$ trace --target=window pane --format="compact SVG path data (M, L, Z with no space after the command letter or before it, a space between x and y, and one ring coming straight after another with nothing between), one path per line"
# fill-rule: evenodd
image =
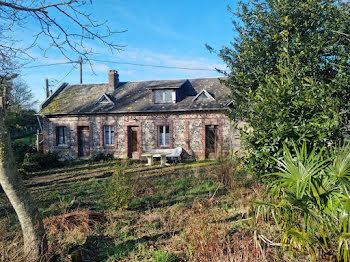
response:
M110 135L111 133L110 142L111 140L111 145L114 145L114 128L115 127L111 126L111 130Z
M105 145L109 145L109 134L108 129L105 129L104 136L104 143Z
M201 99L207 99L209 98L205 95L204 91L203 94L202 92L198 98Z
M166 89L168 90L164 90L165 96L164 94L164 98L165 102L171 102L172 100L172 90L170 89Z
M104 126L104 145L114 145L114 126Z
M63 140L62 142L63 138L62 129L61 127L58 127L58 143L59 145L62 144Z
M163 102L163 90L154 90L154 99L155 103L159 103Z
M171 134L167 133L165 135L165 141L164 146L170 146L170 135Z
M67 136L66 131L66 127L62 127L63 132L62 130L63 134L63 144L66 144L66 134Z
M163 130L162 126L158 126L158 146L162 146L162 140L163 142L162 136L163 138Z
M60 126L62 127L57 127L58 142L57 140L58 145L63 145L67 144L67 132L66 127L64 127Z
M168 147L170 144L170 137L169 126L158 126L158 146L161 147Z

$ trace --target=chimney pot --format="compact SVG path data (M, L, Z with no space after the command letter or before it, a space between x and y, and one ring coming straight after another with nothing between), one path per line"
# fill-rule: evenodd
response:
M118 71L114 70L109 70L108 76L109 84L109 89L108 87L109 92L113 92L117 87L119 83L119 76Z

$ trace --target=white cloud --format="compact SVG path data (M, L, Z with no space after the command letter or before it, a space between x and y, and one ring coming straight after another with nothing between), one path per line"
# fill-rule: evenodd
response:
M92 64L92 68L95 73L104 72L108 71L109 69L109 67L107 65L103 64ZM88 70L91 72L91 69L90 66Z
M159 68L152 68L153 71L163 72L165 71L185 74L189 77L202 77L210 75L218 75L217 71L212 71L217 68L220 69L227 70L226 64L203 57L197 57L179 56L168 54L152 52L152 51L146 49L132 48L128 48L127 50L115 56L110 59L112 61L128 62L140 64L147 64L164 66L173 67L179 67L179 69L175 69ZM180 69L182 68L209 69L207 70L200 70ZM143 67L142 70L146 69L151 67ZM125 66L121 64L120 66Z

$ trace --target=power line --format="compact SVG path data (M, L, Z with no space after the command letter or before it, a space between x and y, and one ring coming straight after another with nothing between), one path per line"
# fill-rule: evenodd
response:
M204 68L195 68L187 67L167 66L159 65L147 64L135 63L127 62L111 61L107 60L91 59L90 60L92 61L108 63L122 64L127 65L137 66L148 67L158 68L175 69L189 70L200 71L213 71L217 72L217 70L216 69ZM66 62L56 63L37 65L29 66L22 67L22 69L36 68L41 67L52 66L65 64L80 63L80 61L70 61Z
M71 70L60 80L57 82L60 83L75 69L74 65Z
M149 67L161 68L174 69L194 70L199 71L217 71L216 69L194 68L185 67L167 66L157 65L145 64L135 63L125 62L111 61L107 60L89 59L92 61L101 62L112 63L121 64L138 66Z
M67 62L53 63L49 64L35 65L31 66L27 66L21 67L21 69L36 68L41 67L52 66L65 64L78 63L80 62L76 61L69 61Z

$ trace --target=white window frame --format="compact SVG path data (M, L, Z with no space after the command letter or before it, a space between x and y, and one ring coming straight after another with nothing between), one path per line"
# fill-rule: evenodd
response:
M168 125L158 125L158 131L157 129L158 135L158 147L170 147L170 126ZM169 138L168 140L168 144L166 144L166 134L167 134L168 134ZM168 133L166 133L166 131L167 127L169 132ZM161 134L161 129L164 132L162 133Z
M114 146L115 142L115 127L112 125L104 125L103 128L103 142L104 146Z
M172 93L174 93L172 89L157 89L153 91L154 93L154 103L173 103L174 98L174 94ZM160 100L162 101L156 101L156 92L161 92L162 99ZM166 92L171 92L171 95L169 100L165 100L166 96Z

